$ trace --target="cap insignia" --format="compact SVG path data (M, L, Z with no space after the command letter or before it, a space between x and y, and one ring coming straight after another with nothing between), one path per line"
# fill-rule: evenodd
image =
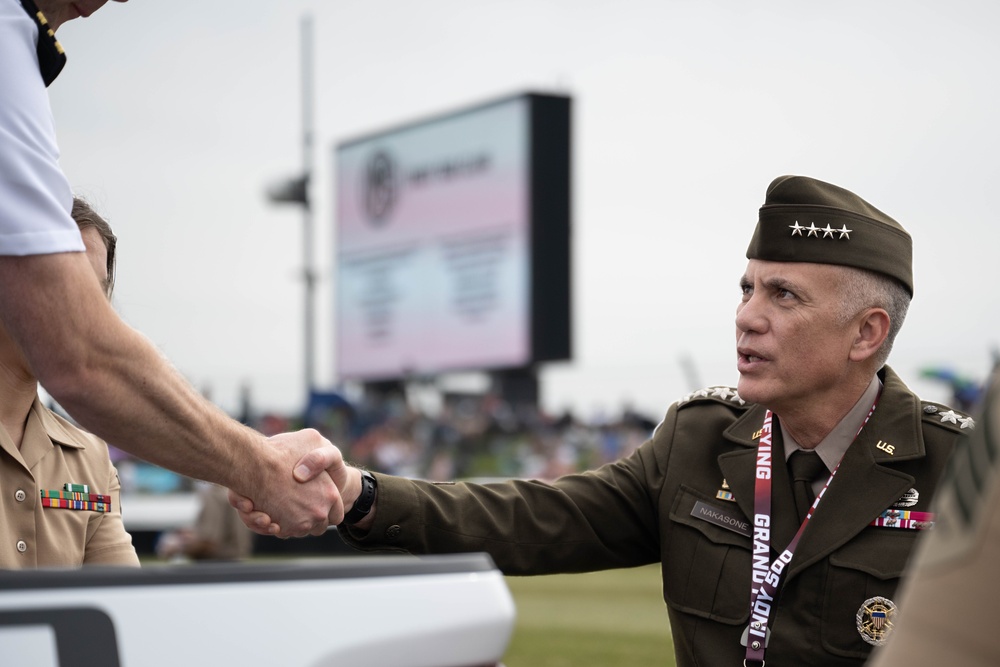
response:
M829 223L824 227L817 227L814 223L810 223L809 227L802 226L797 220L795 224L790 226L792 236L803 236L803 232L807 232L805 236L820 238L819 232L823 232L822 238L834 238L835 233L839 234L838 239L843 239L850 240L850 234L854 231L847 228L845 223L840 229L832 228Z

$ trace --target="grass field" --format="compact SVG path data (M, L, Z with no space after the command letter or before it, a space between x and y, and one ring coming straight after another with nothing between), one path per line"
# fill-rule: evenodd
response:
M513 637L504 658L505 667L599 667L623 665L674 667L674 661L666 611L662 597L659 565L595 573L538 577L508 577L507 582L515 600L517 619Z

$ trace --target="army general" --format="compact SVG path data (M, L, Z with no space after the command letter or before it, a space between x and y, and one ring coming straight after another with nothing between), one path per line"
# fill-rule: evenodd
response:
M678 666L860 666L890 636L897 613L897 588L919 534L933 525L930 503L958 436L973 429L973 419L939 404L921 401L885 363L913 295L911 236L896 221L846 189L807 177L783 176L770 183L748 250L735 322L738 387L714 386L695 392L672 405L650 439L629 456L599 469L546 482L519 480L490 484L438 484L370 473L345 465L338 449L316 450L300 461L308 471L329 470L349 511L340 526L343 537L360 550L392 549L418 553L487 551L505 574L522 575L579 572L659 563ZM268 516L250 511L249 500L230 496L248 524L264 531Z

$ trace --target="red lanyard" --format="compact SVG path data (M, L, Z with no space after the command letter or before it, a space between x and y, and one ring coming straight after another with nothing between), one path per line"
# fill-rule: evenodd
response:
M784 569L791 560L800 538L839 467L839 462L816 497L804 520L786 548L773 562L769 562L770 552L772 445L772 411L766 410L761 435L758 445L755 488L753 530L752 575L750 602L750 623L746 634L746 655L744 667L754 664L763 666L768 634L768 623L781 583ZM878 401L877 396L875 402L855 436L855 440L874 412Z

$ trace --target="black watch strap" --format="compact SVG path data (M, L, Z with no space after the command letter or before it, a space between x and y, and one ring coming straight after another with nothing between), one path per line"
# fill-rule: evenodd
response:
M345 516L341 525L345 525L349 526L358 522L368 515L374 503L377 493L377 482L373 474L362 469L361 474L361 491L352 508Z

